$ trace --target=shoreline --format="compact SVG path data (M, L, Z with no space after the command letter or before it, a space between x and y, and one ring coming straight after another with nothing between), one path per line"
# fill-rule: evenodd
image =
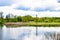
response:
M60 23L45 23L37 22L37 25L36 22L8 22L3 25L9 26L7 25L12 26L35 26L46 27L60 27Z

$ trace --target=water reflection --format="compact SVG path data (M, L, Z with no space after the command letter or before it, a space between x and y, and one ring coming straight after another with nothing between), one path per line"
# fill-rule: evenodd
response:
M54 38L56 37L54 36L57 36L55 33L60 33L59 30L60 32L60 26L59 28L57 27L53 28L55 27L49 27L51 28L47 27L43 28L45 27L38 27L38 36L36 36L36 28L34 27L25 27L27 26L13 28L11 27L9 28L5 26L3 26L2 31L3 32L2 35L2 39L0 40L55 40L53 39L58 40ZM54 34L55 34L56 35L54 35ZM59 34L59 35L60 35L60 34Z
M2 40L2 26L4 25L0 25L0 40Z

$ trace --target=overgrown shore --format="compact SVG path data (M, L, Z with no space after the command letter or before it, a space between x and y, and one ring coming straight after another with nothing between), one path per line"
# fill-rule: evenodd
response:
M20 26L41 26L39 27L44 26L45 28L45 26L49 27L52 26L56 27L54 26L58 27L59 26L60 28L60 17L37 17L37 14L36 17L30 16L31 15L26 15L24 16L15 16L12 18L8 16L5 17L7 18L3 18L2 15L0 19L0 24L7 25Z
M60 27L60 23L56 23L52 22L53 23L49 23L37 22L38 23L34 22L8 22L3 25L5 25L9 26L7 25L12 26L35 26L46 27Z

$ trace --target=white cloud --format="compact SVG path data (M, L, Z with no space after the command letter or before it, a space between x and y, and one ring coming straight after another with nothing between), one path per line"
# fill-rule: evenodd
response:
M5 16L6 14L11 13L15 15L21 15L22 16L27 15L36 16L37 13L38 17L60 17L60 12L52 12L46 11L48 12L41 12L29 11L17 10L11 8L13 7L9 7L8 6L4 7L0 7L0 11L3 11Z
M35 16L37 13L39 17L46 17L44 16L51 17L56 17L54 16L60 17L60 13L58 12L51 12L47 11L45 12L41 12L31 11L38 7L45 9L46 8L50 8L51 6L51 9L56 10L60 10L60 5L57 0L12 0L13 2L13 4L9 6L0 6L0 11L3 11L5 16L6 14L11 13L15 15L23 15L21 16L26 15L30 15ZM22 6L20 5L27 7L29 7L31 9L27 11L14 9L15 8L20 7L18 6Z
M42 7L43 8L51 6L55 6L59 3L58 2L57 0L15 0L17 1L14 0L15 3L20 5L24 5L32 8L37 7Z
M30 8L30 10L35 10L35 8L41 8L45 10L45 9L50 8L47 10L52 10L50 9L55 10L60 10L60 3L59 5L58 0L13 0L14 4L12 4L13 8L18 8L16 7L24 6Z

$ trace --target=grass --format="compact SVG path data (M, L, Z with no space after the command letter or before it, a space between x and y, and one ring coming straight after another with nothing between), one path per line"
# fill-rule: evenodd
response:
M49 27L58 27L56 26L60 27L60 23L53 22L49 23L45 22L36 22L38 23L34 22L9 22L5 25L9 25L18 26L38 26Z
M60 26L60 23L56 23L52 22L52 23L40 22L35 23L37 22L27 22L27 25L36 26Z

